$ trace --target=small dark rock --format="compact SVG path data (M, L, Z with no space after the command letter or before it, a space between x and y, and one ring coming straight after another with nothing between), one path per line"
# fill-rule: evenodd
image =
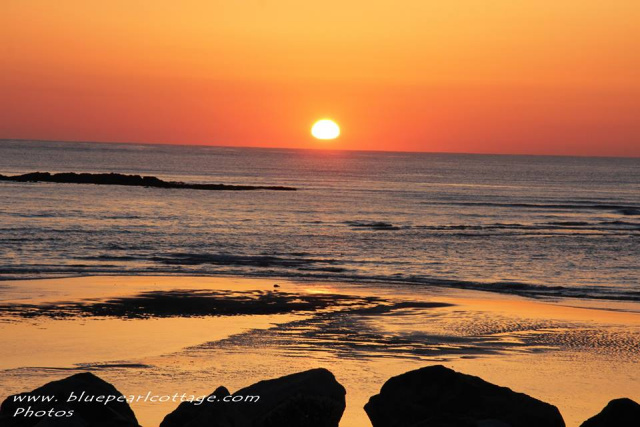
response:
M270 380L262 381L238 391L234 396L260 396L257 402L205 402L200 405L189 403L183 403L163 420L160 427L312 427L337 427L345 408L345 389L335 379L332 373L325 369L315 369ZM220 387L212 394L219 398L228 395L227 389Z
M228 405L206 401L200 404L189 402L183 402L172 412L165 417L161 424L161 427L196 426L202 425L213 426L233 426L229 419L229 413L227 406L232 405L232 403ZM206 399L221 399L230 395L229 391L224 387L219 387L210 395Z
M90 402L68 401L72 393L78 398L84 391L85 396L114 396L114 400L123 395L115 387L96 376L90 373L79 373L58 381L50 382L30 392L8 397L0 407L0 425L4 427L29 427L33 426L42 427L64 426L75 427L139 427L138 422L128 403L115 401L107 403L94 401ZM53 402L34 402L16 401L17 396L26 398L30 396L40 399L44 396L54 396ZM55 417L51 415L43 416L36 416L43 411L51 414L65 412L65 416ZM72 411L72 416L66 416Z
M581 427L635 427L640 425L640 405L631 399L625 398L621 398L610 401L602 411L598 414L581 424Z
M391 378L383 385L380 394L373 396L364 407L374 427L560 427L564 427L565 423L556 407L523 394L487 382L477 377L459 373L439 365L422 368Z
M397 230L401 228L399 227L387 222L377 221L347 221L346 223L351 226L355 228L364 228L374 230Z

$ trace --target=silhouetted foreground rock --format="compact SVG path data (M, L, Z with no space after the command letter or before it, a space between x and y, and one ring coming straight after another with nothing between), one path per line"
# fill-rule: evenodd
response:
M257 190L294 191L297 190L292 187L278 186L259 186L237 185L213 184L194 184L171 181L165 181L153 176L128 175L112 173L104 174L82 173L61 173L53 174L46 172L35 172L26 174L14 176L10 176L0 175L0 181L27 182L43 182L87 184L108 185L137 186L159 188L180 189L212 190L217 191L228 190L232 191Z
M222 402L223 397L230 395L224 387L219 388L210 396L216 396L217 402L204 402L200 405L184 402L175 411L165 417L160 426L165 427L337 427L345 408L345 388L336 381L332 373L325 369L311 370L257 383L241 390L234 394L235 397L259 396L258 402Z
M415 370L389 379L382 387L380 394L371 397L365 408L374 427L538 427L564 427L565 423L556 407L507 388L494 385L476 377L459 373L439 365Z
M0 408L0 425L4 427L51 427L55 426L86 427L137 427L138 423L134 413L126 402L115 401L117 397L122 395L115 387L94 375L90 373L80 373L55 382L51 382L30 392L8 397L2 404ZM106 403L104 397L103 401L79 402L80 396L113 396L114 400ZM42 402L44 396L54 396L51 402ZM29 398L33 399L37 398L38 402L28 402Z
M640 426L640 405L632 400L627 398L611 400L604 409L598 414L584 422L580 427L633 427Z

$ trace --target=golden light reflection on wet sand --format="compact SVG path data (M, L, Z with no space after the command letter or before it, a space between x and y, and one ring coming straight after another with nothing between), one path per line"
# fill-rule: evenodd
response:
M54 301L91 301L146 292L193 289L273 292L288 296L291 303L305 295L353 295L354 299L336 300L333 305L306 312L266 315L172 317L122 320L110 317L26 318L3 316L0 326L2 341L10 344L0 351L3 373L0 379L3 396L36 387L42 383L69 375L71 371L91 369L126 394L186 392L206 395L222 384L233 391L256 381L316 367L329 368L347 389L347 407L341 427L363 427L369 424L362 407L390 376L438 362L559 406L568 426L575 426L601 409L611 399L623 396L640 398L640 374L636 368L640 359L640 313L625 311L634 306L621 306L618 311L566 306L576 302L564 300L553 303L487 293L399 286L380 287L359 284L294 282L253 279L151 276L147 277L89 277L4 283L0 291L1 304L13 302L36 304ZM136 404L132 405L143 426L156 426L174 404Z

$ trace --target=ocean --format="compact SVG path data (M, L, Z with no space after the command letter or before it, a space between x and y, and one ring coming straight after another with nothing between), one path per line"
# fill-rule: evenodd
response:
M546 298L567 297L640 301L640 158L597 158L270 149L223 147L18 141L0 141L0 175L34 172L111 172L154 176L182 182L296 186L296 192L262 191L214 191L72 184L0 182L0 280L86 275L137 275L141 274L218 275L280 278L367 282L383 286L397 282L425 287L439 286L483 290Z

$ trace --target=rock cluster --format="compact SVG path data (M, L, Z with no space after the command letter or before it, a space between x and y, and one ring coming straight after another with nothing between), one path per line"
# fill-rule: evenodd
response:
M565 423L556 407L526 395L438 365L411 371L389 379L383 386L379 394L371 397L365 408L373 427L563 427ZM345 409L345 389L327 369L314 369L274 379L262 381L231 394L225 387L219 387L202 402L184 402L164 418L160 427L337 427ZM136 417L121 393L110 384L90 373L82 373L49 383L30 392L8 397L0 406L0 427L139 427ZM640 425L640 405L629 399L617 399L611 401L601 412L583 423L580 427L628 427ZM94 396L114 396L110 402L98 401ZM52 400L32 399L37 396L53 396Z

